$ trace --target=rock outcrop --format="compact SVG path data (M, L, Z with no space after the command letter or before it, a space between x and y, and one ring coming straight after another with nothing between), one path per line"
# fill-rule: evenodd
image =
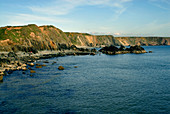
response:
M108 46L104 47L101 49L99 51L105 54L113 55L118 54L134 53L136 54L145 53L146 53L146 52L143 47L137 45L133 46L132 46L129 48L125 48L125 47L121 45L120 48L119 48L115 46L111 45L112 46Z

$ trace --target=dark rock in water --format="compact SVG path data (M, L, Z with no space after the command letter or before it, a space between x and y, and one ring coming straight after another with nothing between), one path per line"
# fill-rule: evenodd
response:
M43 63L50 63L47 61L43 61Z
M78 68L78 66L74 66L74 68Z
M3 82L3 75L0 75L0 82Z
M28 67L29 70L32 70L32 68Z
M40 66L39 62L38 64L37 62L36 65Z
M36 71L32 70L30 70L30 73L36 73Z
M41 64L40 66L36 66L36 68L42 68Z
M9 74L12 74L13 72L14 71L10 70L6 72Z
M118 51L118 48L116 46L110 45L112 46L108 46L101 48L103 49L98 50L101 52L104 52L107 51L105 52L109 51L113 52Z
M43 66L47 66L44 64L40 65Z
M119 49L119 51L123 51L127 48L125 46L121 45Z
M149 51L149 53L154 53L151 51Z
M103 47L102 49L98 50L103 53L111 55L118 54L134 53L138 54L141 53L146 53L146 52L143 47L139 46L135 45L137 46L131 46L130 48L126 48L123 46L122 46L119 48L118 48L115 46L109 46Z
M90 49L84 48L78 48L78 50L83 52L87 51L90 52Z
M60 70L64 70L64 67L63 66L59 66L58 69Z
M144 48L140 46L136 45L135 46L131 46L130 49L132 51L136 50L137 51L145 50L144 49Z
M91 53L89 54L91 55L97 55L93 52Z
M22 72L22 74L27 74L24 72Z
M9 52L8 55L8 57L17 57L17 55L13 52Z

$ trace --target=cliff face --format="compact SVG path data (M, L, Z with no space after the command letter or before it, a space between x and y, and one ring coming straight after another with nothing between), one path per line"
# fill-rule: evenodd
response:
M61 30L51 25L49 26L38 26L34 24L29 24L31 25L21 26L13 26L1 27L0 30L0 51L17 51L21 50L22 51L26 49L28 48L26 47L32 47L38 50L55 50L60 48L62 43L63 44L67 46L75 45L80 46L92 46L111 45L122 45L126 46L131 45L147 45L145 46L152 45L170 45L170 38L160 37L115 37L111 35L92 35L85 33L75 33L65 32L65 33Z
M65 33L69 38L74 45L85 46L93 46L110 45L121 45L125 46L134 45L151 46L158 45L170 45L170 38L164 37L114 37L111 35L93 35L82 33L67 33L69 32Z
M147 46L162 45L170 45L170 38L166 37L116 37L115 39L119 41L120 43L121 44L125 46L132 45L140 45Z
M117 45L121 44L118 42L120 41L115 40L115 38L111 35L92 35L85 33L71 33L67 32L65 33L67 36L71 41L74 45L83 46L93 46L108 45L114 45L112 44Z

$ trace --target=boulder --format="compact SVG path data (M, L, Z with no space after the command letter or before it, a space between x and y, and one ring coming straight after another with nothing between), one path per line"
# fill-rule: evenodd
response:
M5 72L0 72L0 77L2 75L3 77L4 73Z
M20 65L23 67L24 67L28 66L25 64Z
M108 51L113 52L118 51L118 48L116 46L110 45L112 46L106 46L99 50L101 52L107 52Z
M23 72L24 71L29 70L25 67L22 67Z
M0 75L0 82L3 82L3 75Z
M32 67L34 66L34 63L29 63L28 65Z
M42 68L42 65L38 65L40 66L36 66L36 68Z
M19 66L18 65L17 70L21 70L22 68L23 67Z
M91 55L97 55L93 52L91 53L89 54Z
M36 71L32 70L30 70L30 73L36 73Z
M47 61L43 61L43 63L50 63Z
M78 68L78 66L74 66L74 68Z
M64 67L63 66L59 66L58 69L60 70L64 70Z

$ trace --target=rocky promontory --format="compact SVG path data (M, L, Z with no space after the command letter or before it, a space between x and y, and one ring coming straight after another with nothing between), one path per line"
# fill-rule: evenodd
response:
M100 49L99 51L105 54L113 55L118 54L134 53L136 54L145 53L146 53L146 52L143 47L137 45L133 46L130 46L130 48L126 48L126 47L121 45L120 48L119 48L115 46L111 45L112 46L107 46Z

